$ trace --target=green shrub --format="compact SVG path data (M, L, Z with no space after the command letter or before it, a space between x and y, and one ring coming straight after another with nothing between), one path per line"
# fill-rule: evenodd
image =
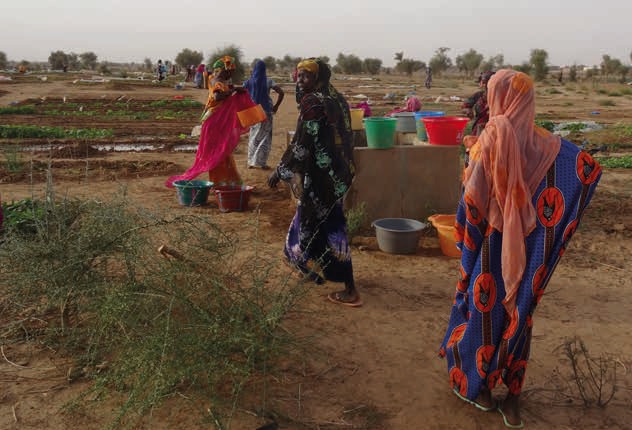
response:
M0 108L0 115L26 115L35 114L35 107L26 105L28 106L5 107Z
M566 130L572 132L580 132L586 127L584 123L579 122L575 123L576 122L572 122L565 124L562 129L562 130Z
M45 126L6 125L0 125L0 138L88 138L98 138L111 137L114 132L110 129L65 129L61 127Z
M4 218L3 227L6 230L15 231L16 234L24 235L25 234L35 234L37 230L36 225L42 220L44 213L44 206L41 201L34 201L30 199L26 199L11 203L3 202L2 205Z
M625 155L620 157L611 157L597 158L597 160L603 167L610 168L623 168L632 169L632 155Z
M366 204L367 203L363 202L355 207L351 208L346 211L345 215L347 222L347 227L348 241L351 242L354 236L358 234L367 219Z
M256 234L249 234L247 246L242 247L237 237L222 231L205 217L186 215L170 218L132 208L121 194L109 202L65 198L57 201L50 191L45 199L17 202L7 210L7 224L0 248L0 295L8 304L1 328L0 343L34 340L75 358L73 377L93 378L95 384L85 395L91 393L102 399L114 391L126 395L112 427L134 427L139 419L169 396L181 393L193 403L210 402L207 414L200 417L211 421L218 428L226 428L247 384L259 381L248 388L257 392L265 410L266 383L280 358L287 360L295 345L295 336L281 326L289 313L295 311L306 287L274 272L278 259L258 251ZM160 243L176 244L178 251L165 251L163 259L157 252L157 237ZM42 323L37 329L24 328L23 312ZM76 407L83 403L77 398Z
M597 103L601 106L608 107L616 106L616 104L614 101L610 100L601 100Z
M22 171L24 164L21 158L20 148L15 145L6 145L2 151L5 158L7 172L16 173Z
M536 125L545 129L552 132L554 130L555 124L555 123L549 120L540 119L536 119L535 122Z

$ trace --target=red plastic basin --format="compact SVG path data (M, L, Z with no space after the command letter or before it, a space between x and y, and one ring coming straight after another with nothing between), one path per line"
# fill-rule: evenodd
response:
M427 117L421 118L425 126L428 137L428 143L434 145L461 145L463 137L463 132L469 120L467 117L444 116L446 117Z

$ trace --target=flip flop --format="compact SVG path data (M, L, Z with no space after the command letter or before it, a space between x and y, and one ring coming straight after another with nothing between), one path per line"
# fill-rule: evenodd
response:
M496 408L503 418L504 425L508 428L515 429L520 429L524 427L524 422L522 421L518 424L513 424L509 423L505 415L500 406Z
M497 405L494 405L490 407L486 407L461 395L458 391L454 390L453 391L457 397L465 402L474 406L480 410L486 412L490 412L496 409L497 409Z
M363 305L363 301L358 297L354 302L347 302L340 300L338 296L340 292L333 292L329 294L328 293L327 297L330 301L334 303L339 304L350 307L360 307Z

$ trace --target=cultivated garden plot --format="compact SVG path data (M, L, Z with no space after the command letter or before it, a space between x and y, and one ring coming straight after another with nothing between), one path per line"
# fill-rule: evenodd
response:
M0 425L1 429L212 428L254 429L272 422L289 429L408 429L479 428L504 429L499 414L482 414L459 401L450 391L445 363L437 357L458 277L458 261L441 255L435 231L425 231L415 255L390 255L379 251L372 231L355 231L352 250L356 282L366 305L356 310L330 304L325 298L337 285L312 286L301 283L283 263L282 248L295 205L287 188L268 189L266 171L246 169L246 141L244 136L234 155L245 182L255 187L248 212L221 213L212 197L206 207L180 207L173 189L163 186L167 177L187 170L195 156L196 138L189 136L201 115L207 92L189 87L176 91L173 80L160 84L131 80L83 83L71 74L43 80L27 76L0 83L0 194L10 235L0 236ZM551 130L563 123L566 138L593 151L604 168L604 175L577 234L573 239L536 312L532 353L525 386L524 419L530 429L626 428L632 417L632 344L625 339L632 323L632 126L632 92L628 86L598 81L537 84L537 123ZM460 100L476 91L475 83L458 77L436 79L432 90L423 89L423 76L379 75L370 79L347 77L332 81L352 105L368 97L377 115L404 104L403 98L414 91L426 109L460 115ZM293 82L276 76L288 94L276 117L271 163L278 162L297 117ZM594 121L600 129L585 129L583 121ZM163 244L173 252L157 252ZM354 224L362 211L354 211Z

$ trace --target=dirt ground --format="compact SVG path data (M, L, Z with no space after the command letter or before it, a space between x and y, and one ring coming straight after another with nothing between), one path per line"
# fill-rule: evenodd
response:
M499 413L483 413L457 399L449 388L446 364L436 354L444 333L458 275L458 261L441 255L437 238L430 233L422 239L417 253L406 257L379 252L374 236L359 237L352 251L356 282L365 304L356 310L328 303L325 295L340 286L329 284L312 288L308 298L309 317L292 323L317 332L314 357L310 357L303 368L289 367L273 388L273 407L294 419L280 428L346 429L504 429ZM17 146L53 144L51 151L25 151L19 156L32 167L29 175L0 170L0 192L3 202L44 195L47 165L51 163L56 193L107 199L125 186L131 199L141 205L179 213L193 210L211 217L225 228L236 230L257 215L266 252L280 255L294 207L286 188L271 190L265 184L268 171L246 169L246 142L243 138L235 154L245 182L256 187L250 212L221 214L214 203L198 210L178 206L174 191L163 186L166 177L188 169L194 158L194 152L167 150L181 143L195 144L195 140L181 137L189 134L200 113L199 108L183 109L179 117L156 120L160 108L142 108L152 101L171 100L180 95L204 103L207 92L188 87L177 92L172 85L157 86L118 82L85 84L73 83L73 76L42 81L34 77L17 77L13 81L0 83L0 108L12 102L65 109L64 104L90 105L100 102L101 113L96 117L35 114L0 116L0 124L59 125L76 128L114 128L114 135L88 144L74 140L0 140L0 151ZM582 224L551 281L536 314L531 358L526 379L522 416L528 429L623 429L632 427L632 346L626 334L632 325L632 197L632 170L607 168ZM94 409L70 412L62 407L88 386L89 382L68 383L69 360L34 344L3 345L0 360L0 429L97 429L108 425L115 408L111 403L95 403ZM594 355L607 354L619 364L618 392L606 408L587 407L560 395L559 380L570 373L570 365L560 348L566 338L580 337ZM431 90L422 89L422 81L383 76L381 81L341 80L333 82L353 103L359 94L370 95L378 112L387 109L382 96L390 91L403 95L415 85L427 109L459 113L460 102L444 100L435 103L437 97L467 96L476 90L473 82L439 80ZM618 97L615 106L596 105L599 96L588 83L585 92L578 83L576 92L560 86L560 94L546 90L551 86L538 87L538 113L553 120L592 119L610 125L632 117L632 97ZM192 406L173 398L158 411L144 419L138 428L165 429L203 429ZM293 130L297 113L291 84L285 84L286 99L275 119L274 141L270 164L278 161L284 148L287 130ZM108 117L106 103L127 102L136 110L149 110L149 117L137 119ZM138 152L106 152L95 149L95 144L130 144L167 145L167 149ZM253 429L262 424L247 413L239 413L232 428Z

